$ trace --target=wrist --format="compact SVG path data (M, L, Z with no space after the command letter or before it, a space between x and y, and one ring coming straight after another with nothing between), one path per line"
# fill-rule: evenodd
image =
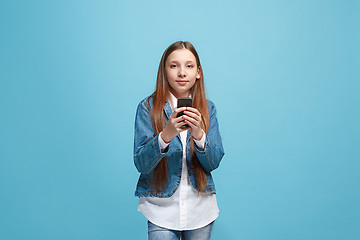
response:
M201 129L200 133L195 136L193 136L194 139L198 141L200 141L202 138L204 133Z
M167 144L172 140L168 138L166 134L165 132L164 134L164 131L160 133L161 140L162 139L164 142L165 143Z

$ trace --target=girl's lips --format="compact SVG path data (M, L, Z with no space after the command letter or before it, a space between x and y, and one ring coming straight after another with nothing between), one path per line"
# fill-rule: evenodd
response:
M184 80L175 81L181 85L185 85L188 81Z

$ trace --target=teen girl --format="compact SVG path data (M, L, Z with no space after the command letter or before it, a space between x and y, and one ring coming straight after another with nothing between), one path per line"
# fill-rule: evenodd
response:
M215 107L213 103L206 99L203 74L198 54L191 43L179 41L169 46L162 55L157 76L156 91L150 96L140 102L137 109L135 123L134 150L134 159L135 165L140 174L135 194L139 199L138 209L148 220L148 234L149 240L160 239L176 239L201 240L210 239L214 221L218 217L219 211L217 204L214 183L210 172L218 167L224 153L218 126ZM181 97L192 97L194 106L177 108L177 100ZM178 112L184 112L183 116L177 117Z

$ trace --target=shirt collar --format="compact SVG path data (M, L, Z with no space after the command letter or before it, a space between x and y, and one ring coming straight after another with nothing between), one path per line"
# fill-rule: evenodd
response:
M171 105L174 109L177 108L177 99L170 91L170 97L169 102L170 100Z

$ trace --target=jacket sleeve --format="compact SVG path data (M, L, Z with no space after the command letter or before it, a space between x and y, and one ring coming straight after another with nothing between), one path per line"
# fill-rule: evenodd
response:
M149 111L146 100L141 101L137 108L135 120L134 148L134 163L138 171L143 174L147 174L153 170L157 166L160 161L166 154L166 153L160 151L159 143L158 140L159 134L154 137L154 132L152 124L150 118Z
M219 166L221 160L225 153L223 147L216 115L216 109L213 103L209 101L209 128L207 136L206 134L205 146L203 150L195 146L195 152L202 166L206 172L211 172Z

